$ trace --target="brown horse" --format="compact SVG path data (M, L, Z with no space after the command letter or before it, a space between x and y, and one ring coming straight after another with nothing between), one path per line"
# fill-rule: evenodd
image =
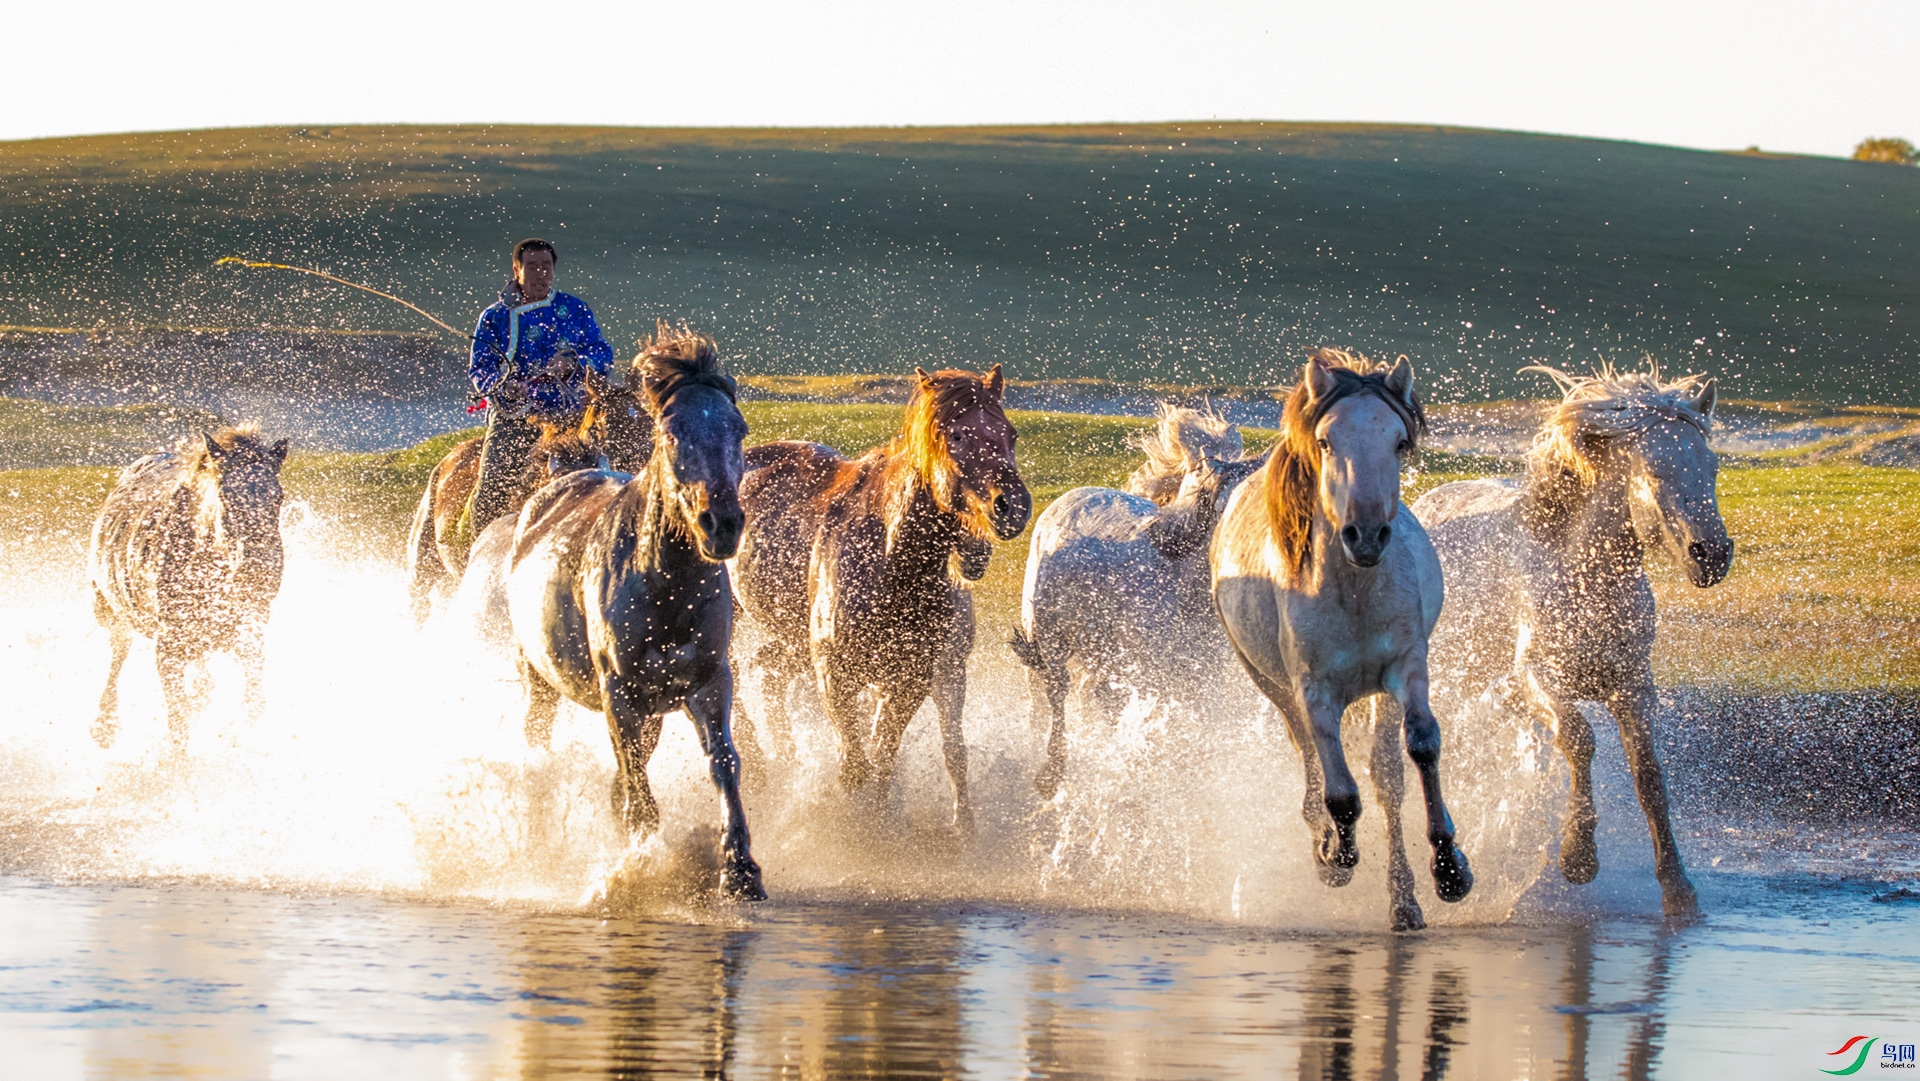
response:
M587 376L588 406L582 415L535 420L543 432L520 483L512 505L516 511L530 494L558 475L601 465L632 473L643 466L652 452L651 424L637 395L588 370ZM407 564L412 613L416 622L425 622L436 598L454 588L464 571L471 547L457 535L456 527L478 479L482 439L476 436L453 447L435 468L413 516L407 544Z
M945 761L954 790L955 821L964 828L972 824L961 717L965 693L965 664L975 636L971 594L959 580L976 581L986 573L993 538L1013 539L1027 524L1032 502L1014 461L1016 434L1002 407L1004 380L997 365L983 377L962 370L919 374L898 437L852 461L817 443L777 442L750 448L741 493L749 524L735 563L735 590L745 611L766 631L769 642L757 659L767 665L775 719L792 680L811 667L825 708L841 739L843 785L855 790L876 778L886 791L904 729L931 693L940 716ZM869 689L877 695L877 712L862 717L859 702ZM875 762L866 752L872 737Z
M285 439L267 445L251 426L222 429L172 452L143 456L124 470L93 525L88 562L96 619L110 634L112 662L91 734L102 747L110 746L117 733L117 683L135 632L156 640L156 663L166 701L169 731L177 749L185 750L188 720L205 700L204 671L189 692L187 668L202 666L206 653L228 649L238 656L246 673L248 712L257 717L264 707L262 646L269 608L280 586L284 563L278 515L284 494L278 476L289 446Z
M611 793L614 814L632 834L652 833L660 819L645 771L667 712L683 709L695 725L726 810L724 889L737 899L764 900L760 869L752 858L740 787L740 763L729 726L734 683L729 658L733 608L726 561L737 551L744 520L738 493L746 424L735 404L735 382L722 370L714 343L700 334L666 330L646 345L635 367L655 429L656 452L638 476L593 469L566 476L535 493L519 514L505 594L527 699L527 732L549 732L562 696L605 714L618 766Z

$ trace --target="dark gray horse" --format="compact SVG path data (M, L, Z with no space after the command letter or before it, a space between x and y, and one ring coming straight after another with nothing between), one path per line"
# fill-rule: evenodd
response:
M93 526L88 564L97 621L110 633L111 666L92 734L102 747L110 746L117 732L117 682L135 632L155 639L157 668L166 700L169 730L177 749L185 749L188 721L205 700L204 670L189 690L187 668L203 669L205 655L217 651L234 651L247 674L247 709L256 718L264 707L262 644L270 607L280 586L284 561L278 518L283 495L279 473L289 447L285 439L269 444L251 426L221 429L175 451L142 457L124 470Z
M647 410L654 417L654 453L639 476L596 470L572 474L537 491L520 512L505 589L527 700L526 725L530 741L544 743L562 696L605 713L618 765L612 793L614 813L631 833L652 833L660 816L645 773L667 712L683 708L694 723L726 807L724 890L738 899L764 900L760 869L752 858L740 787L740 764L730 727L734 677L728 661L734 611L725 559L735 555L745 520L738 493L747 425L735 405L735 384L720 368L716 346L703 336L680 330L647 342L635 363Z

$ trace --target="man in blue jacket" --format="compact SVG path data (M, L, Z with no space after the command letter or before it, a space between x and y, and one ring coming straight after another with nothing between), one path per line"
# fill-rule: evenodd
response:
M459 531L468 543L491 521L509 510L539 434L534 419L584 409L586 367L607 376L614 356L611 346L606 342L589 307L577 297L551 289L558 255L551 242L531 237L519 242L513 249L513 275L497 301L481 313L472 346L469 374L476 390L487 398L487 428L482 447L478 478Z

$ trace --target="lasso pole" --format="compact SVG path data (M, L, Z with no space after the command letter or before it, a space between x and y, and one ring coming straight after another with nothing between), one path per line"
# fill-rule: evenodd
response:
M473 335L456 329L415 304L392 294L317 269L260 261L251 261L235 256L219 258L214 265L234 264L250 268L279 269L307 274L364 291L400 304L418 313L439 327L467 341L475 340Z

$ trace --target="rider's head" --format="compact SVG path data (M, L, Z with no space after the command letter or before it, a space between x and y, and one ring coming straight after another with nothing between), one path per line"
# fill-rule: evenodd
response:
M553 245L544 239L528 238L516 244L513 251L513 277L523 298L529 302L544 299L551 290L557 253Z

